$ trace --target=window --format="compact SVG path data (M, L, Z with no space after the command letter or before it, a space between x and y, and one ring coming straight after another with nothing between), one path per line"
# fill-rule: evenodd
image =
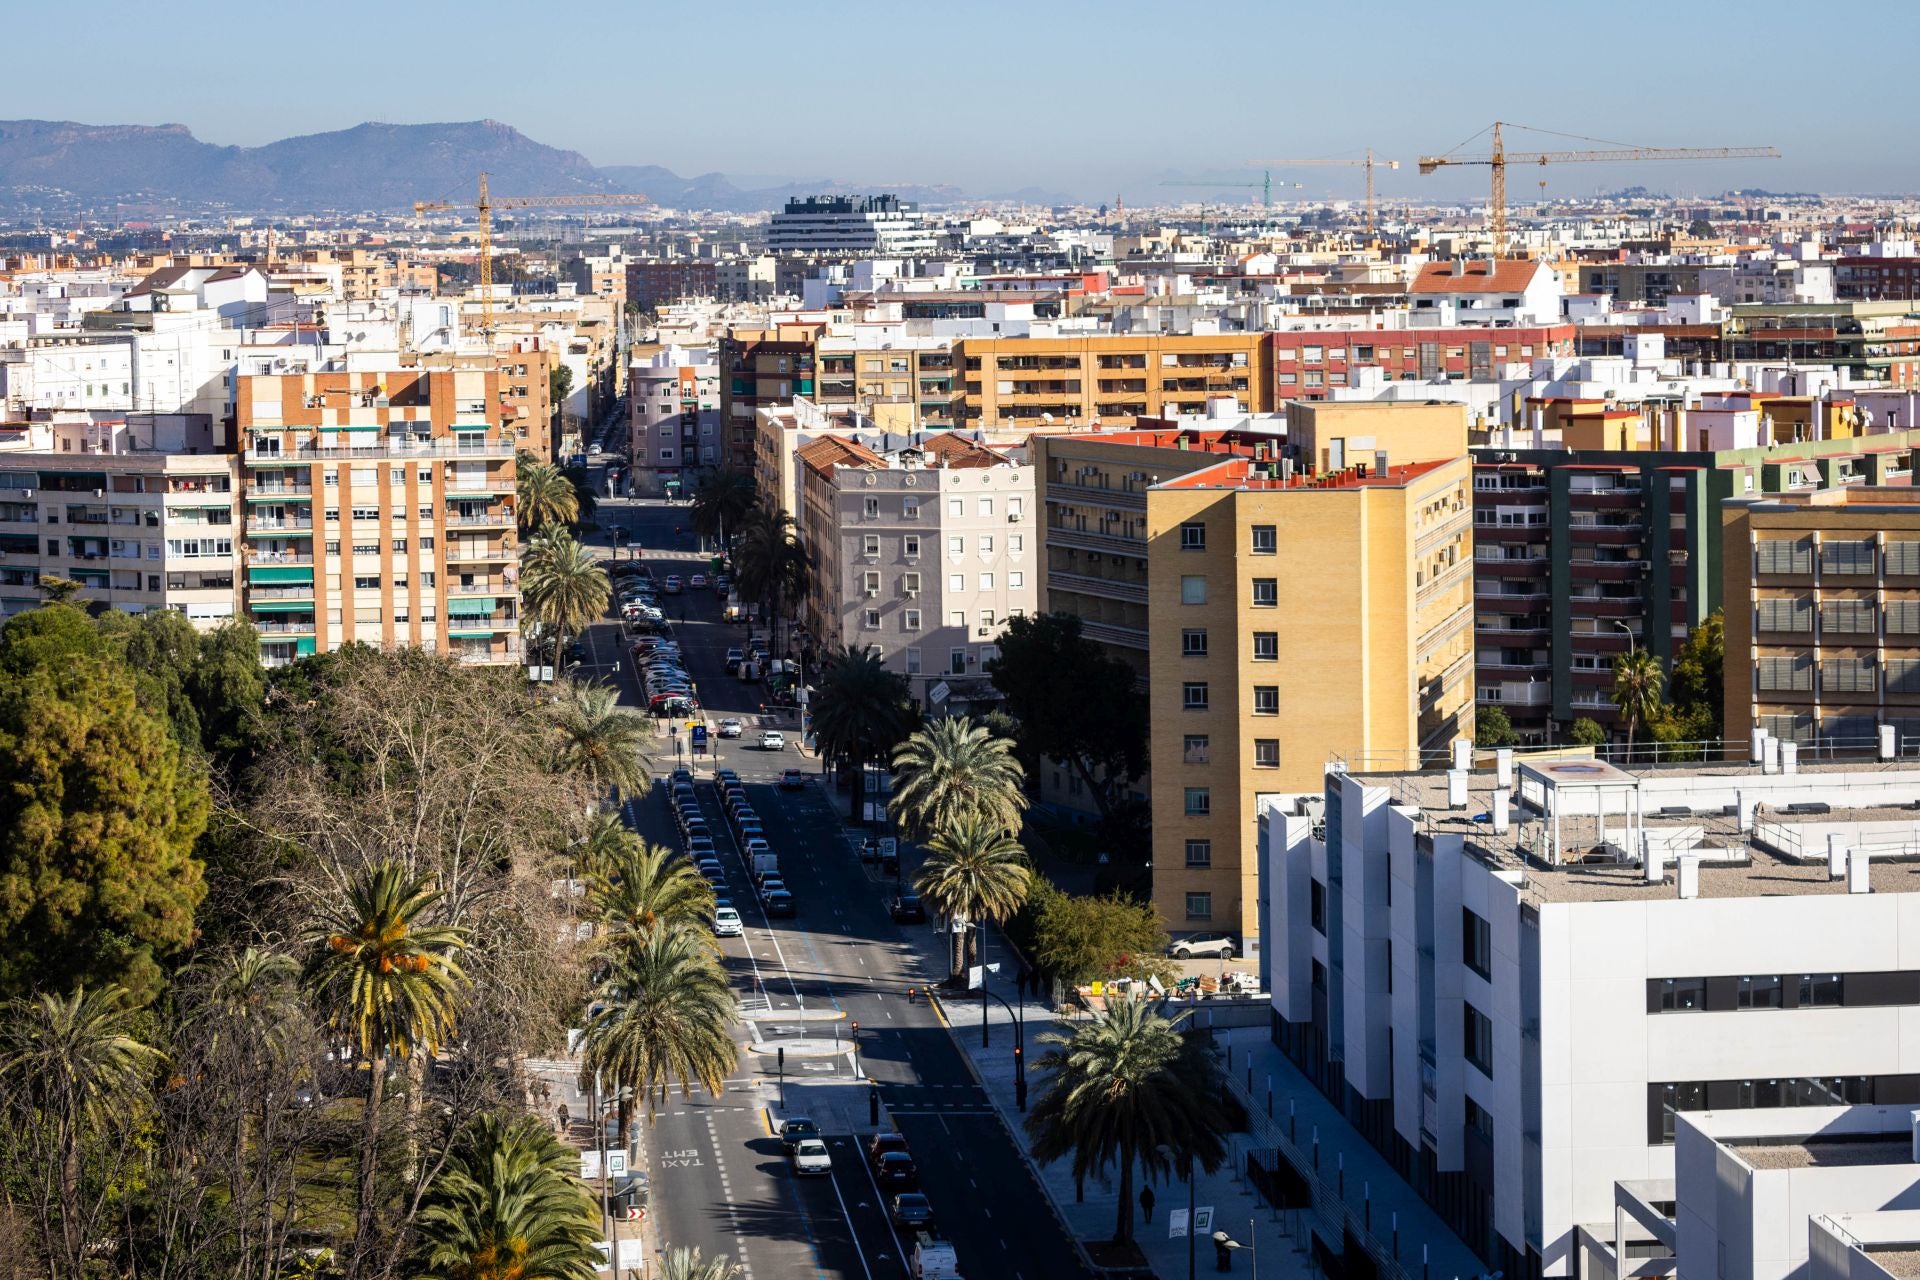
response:
M881 616L878 609L866 609L864 613L864 628L869 629L878 629L881 624L880 620Z
M903 536L902 547L903 556L909 560L916 560L920 554L920 538L916 535Z
M949 536L948 541L948 554L956 558L964 556L965 545L963 536Z
M1185 842L1185 866L1204 868L1211 866L1211 839L1190 839Z
M1492 1027L1490 1019L1470 1003L1463 1002L1463 1042L1465 1059L1489 1079L1493 1077L1492 1042Z
M1209 706L1209 687L1207 682L1199 681L1183 682L1183 709L1191 711L1206 711Z
M876 571L868 571L863 574L863 587L869 598L878 596L881 584L881 574Z
M1211 894L1207 892L1190 892L1185 895L1186 917L1190 920L1210 920L1212 915L1211 906Z
M1321 881L1310 879L1309 907L1310 911L1310 925L1315 931L1325 935L1327 927L1327 896L1326 887Z
M1252 658L1256 661L1278 661L1277 632L1254 632L1252 638Z
M1204 734L1184 734L1183 749L1183 762L1187 764L1206 764L1210 762L1210 737Z
M1020 554L1024 552L1024 535L1008 535L1008 550L1010 554Z
M375 506L354 506L350 508L352 518L356 521L366 521L377 522L379 518L379 508Z
M1277 579L1267 578L1257 578L1251 581L1252 597L1251 602L1254 607L1277 607Z
M965 574L950 574L948 590L953 593L961 593L965 591Z
M909 572L902 575L901 586L910 595L917 595L921 585L919 572Z
M1269 685L1253 686L1252 695L1252 710L1254 715L1269 716L1278 715L1279 710L1278 687Z
M949 674L965 674L967 651L962 647L955 647L950 650Z
M959 497L949 498L948 515L954 517L964 517L965 507L964 499Z
M1180 580L1181 600L1182 605L1201 605L1206 603L1206 578L1201 575L1183 575Z
M978 589L983 592L990 592L995 590L995 585L994 574L988 572L979 575L979 584Z
M1848 575L1872 575L1875 571L1875 542L1868 540L1851 540L1824 541L1820 548L1821 574Z
M1007 513L1010 520L1017 520L1023 515L1023 499L1019 497L1009 497L1007 504Z
M919 502L915 499L905 499L902 505L902 518L906 520L917 520L919 513Z
M1839 1006L1842 1002L1843 980L1838 974L1810 974L1800 976L1798 983L1798 1008Z
M1179 531L1179 546L1182 551L1204 551L1206 547L1206 527L1204 523L1188 522L1181 525Z
M905 674L913 675L921 673L921 650L916 647L909 647L904 650ZM917 619L917 612L913 616Z
M1468 908L1462 908L1462 960L1467 967L1482 978L1491 980L1491 938L1489 922Z
M1191 816L1207 816L1211 813L1210 796L1210 787L1189 787L1184 789L1184 812Z
M1465 1101L1465 1125L1467 1130L1489 1144L1493 1143L1493 1121L1491 1115L1468 1097Z
M366 590L377 590L380 585L380 578L376 575L361 575L354 578L355 589Z
M994 540L992 536L981 536L978 540L978 549L981 556L992 556L994 549Z
M996 623L996 616L994 610L984 610L979 615L979 623L981 627L986 628L993 627Z
M394 553L405 554L408 550L409 543L407 539L403 538L392 539L391 548Z
M1259 768L1277 769L1280 764L1279 739L1254 739L1254 767Z
M908 609L903 611L902 618L902 629L909 632L918 632L921 628L921 611L917 609Z
M1266 555L1277 554L1277 527L1273 525L1253 525L1251 529L1251 554Z
M982 496L978 501L978 514L982 517L990 517L994 515L994 499L989 496Z
M1182 654L1186 657L1206 657L1208 652L1208 642L1207 633L1204 628L1190 628L1182 630Z
M878 497L868 496L864 498L863 513L866 519L875 519L880 515L879 501Z
M1023 572L1017 571L1010 571L1007 576L1008 580L1007 585L1010 590L1018 590L1023 588L1024 584L1024 576Z
M863 535L862 551L865 556L878 556L880 552L880 540L879 535Z
M966 619L964 611L955 610L949 612L949 626L963 630L966 625Z
M1737 1008L1744 1010L1751 1009L1778 1009L1782 1007L1784 991L1781 976L1740 977L1737 999Z

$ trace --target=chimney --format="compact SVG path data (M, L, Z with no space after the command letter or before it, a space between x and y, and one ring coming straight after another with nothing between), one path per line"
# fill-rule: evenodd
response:
M1448 803L1450 809L1462 809L1467 806L1468 794L1468 773L1463 769L1454 768L1447 771Z
M1544 408L1536 403L1530 407L1531 419L1531 449L1540 450L1544 448Z
M1765 743L1765 750L1762 765L1763 773L1771 775L1778 773L1780 769L1781 743L1779 739L1769 737Z
M1701 859L1697 853L1685 853L1677 859L1678 879L1678 896L1682 899L1693 899L1699 896L1699 875Z
M1765 757L1765 743L1769 736L1769 731L1764 728L1757 727L1752 730L1750 762L1756 764L1762 763Z
M1736 790L1736 810L1738 829L1743 832L1751 831L1754 825L1757 797L1744 790Z
M1828 836L1828 857L1827 861L1829 880L1839 880L1845 875L1848 861L1848 851L1841 843L1839 834L1830 832Z
M1495 756L1497 784L1503 788L1511 787L1513 780L1514 753L1512 747L1501 747L1496 750Z
M1897 728L1890 724L1880 724L1878 728L1878 757L1883 761L1893 760L1897 754Z
M1492 798L1491 820L1494 833L1500 835L1506 834L1510 824L1510 799L1508 787L1502 786L1495 789Z
M1467 262L1463 259L1456 259L1451 263L1452 269L1451 274L1455 277L1461 277L1465 275Z
M1863 849L1856 848L1850 851L1847 868L1848 894L1863 894L1871 892L1870 873L1870 855Z
M1654 843L1650 834L1643 831L1641 837L1642 866L1644 883L1657 884L1664 880L1664 866L1662 849Z
M1473 746L1470 740L1463 738L1456 738L1452 744L1452 761L1454 769L1464 771L1471 768L1471 763Z
M1790 775L1797 773L1797 759L1798 743L1790 740L1783 740L1780 744L1780 751L1781 773Z

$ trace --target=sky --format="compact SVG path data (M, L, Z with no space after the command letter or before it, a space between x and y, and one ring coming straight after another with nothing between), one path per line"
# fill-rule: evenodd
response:
M1383 198L1455 199L1485 192L1484 167L1417 175L1415 157L1450 151L1499 119L1635 146L1778 146L1781 160L1573 165L1510 171L1510 200L1583 194L1635 184L1684 195L1743 187L1841 192L1920 192L1920 101L1906 88L1908 55L1920 40L1920 3L1875 6L1866 22L1853 7L1778 0L1378 0L1301 4L1271 0L703 0L671 4L578 0L543 7L502 0L334 0L315 7L191 0L161 10L142 0L99 0L80 9L46 0L6 0L7 44L69 55L10 59L0 116L187 126L204 141L247 146L372 121L412 123L493 118L601 164L660 164L686 177L712 171L889 186L951 183L976 196L1034 190L1167 201L1166 178L1259 181L1251 159L1355 156L1368 144L1403 168L1377 174ZM1358 197L1360 170L1275 171L1291 198ZM1548 136L1509 133L1509 149L1582 146Z

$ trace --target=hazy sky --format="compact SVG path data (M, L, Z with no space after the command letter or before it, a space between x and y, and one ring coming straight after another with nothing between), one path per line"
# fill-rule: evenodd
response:
M1451 149L1496 118L1642 145L1778 145L1782 160L1568 166L1512 172L1512 200L1585 192L1637 183L1682 193L1742 186L1840 191L1920 191L1920 158L1911 144L1920 116L1906 70L1920 37L1920 4L1814 5L1801 0L1435 0L1297 5L1276 0L805 0L678 3L332 0L318 5L198 0L166 8L124 0L80 4L7 0L7 45L37 54L10 59L0 115L112 123L183 123L208 142L247 145L374 120L411 123L493 117L600 164L657 163L678 171L837 178L873 185L951 182L978 194L1024 188L1145 195L1166 175L1258 178L1248 159L1349 155L1369 144L1406 165L1381 177L1382 194L1430 198L1484 192L1484 168L1418 177L1414 157ZM1358 170L1294 172L1309 197L1358 195ZM1572 145L1515 134L1509 147Z

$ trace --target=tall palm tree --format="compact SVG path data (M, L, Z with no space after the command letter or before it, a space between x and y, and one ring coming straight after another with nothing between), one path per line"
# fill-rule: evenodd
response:
M948 920L964 920L976 926L970 933L950 933L950 976L958 977L978 943L978 930L988 922L1008 918L1023 904L1032 885L1032 872L1020 844L995 820L969 816L959 819L934 835L928 844L929 856L915 876L915 887L927 902Z
M530 541L521 562L521 594L526 617L553 630L555 668L563 663L566 640L606 612L612 593L606 573L596 564L590 550L579 544L565 528L553 527Z
M734 1280L743 1274L739 1265L732 1262L724 1255L709 1260L703 1259L699 1248L688 1249L683 1247L668 1251L656 1272L657 1280Z
M887 670L877 648L847 646L826 654L812 703L811 723L823 754L853 769L853 814L864 815L865 764L886 759L911 732L917 717L904 676Z
M1661 708L1665 674L1657 656L1647 649L1636 646L1614 660L1612 700L1628 722L1628 757L1632 757L1635 729L1651 724Z
M1120 1175L1114 1242L1131 1241L1134 1169L1137 1162L1150 1177L1169 1173L1175 1162L1159 1149L1164 1146L1208 1172L1218 1169L1228 1155L1224 1136L1244 1121L1244 1109L1232 1104L1217 1049L1201 1036L1181 1034L1177 1022L1162 1018L1147 1001L1133 995L1114 1001L1072 1032L1050 1032L1039 1039L1052 1047L1038 1065L1048 1078L1025 1125L1033 1139L1033 1156L1045 1163L1071 1155L1076 1183L1103 1173L1118 1160Z
M561 473L573 490L578 519L591 519L597 509L597 497L589 470L585 466L574 465L562 468Z
M892 755L897 778L891 806L911 832L930 834L945 830L961 819L980 818L1010 832L1018 829L1027 800L1022 787L1025 772L1013 753L1014 744L979 722L958 716L928 722L910 736Z
M619 1134L625 1145L634 1100L645 1098L650 1117L675 1082L687 1096L695 1084L717 1097L738 1060L738 1049L730 1032L739 1007L709 940L698 927L678 924L656 929L616 953L595 993L596 1011L589 1017L581 1044L581 1077L583 1088L597 1075L607 1090L619 1096Z
M778 631L784 620L783 603L805 596L810 576L806 551L797 537L792 517L761 501L746 514L733 554L736 580L743 597L763 606L772 628L775 654L783 652Z
M208 1024L215 1038L224 1035L243 1037L261 1058L279 1059L289 1047L297 1028L299 963L291 955L250 947L190 966L186 976L200 980L198 996L185 1015L189 1024Z
M750 478L739 473L713 472L702 478L692 495L691 514L693 528L699 533L720 543L730 554L743 521L756 504L755 490Z
M662 846L648 844L628 832L628 837L589 873L588 900L602 924L608 945L621 950L649 936L656 928L697 924L709 918L714 906L714 889L687 859Z
M6 1122L25 1138L14 1174L28 1180L48 1227L44 1244L57 1275L79 1277L87 1272L87 1257L94 1247L104 1201L84 1194L82 1172L87 1153L103 1130L126 1122L147 1095L149 1076L161 1059L160 1053L136 1038L137 1010L122 987L109 986L91 990L79 988L70 996L50 994L10 1002L0 1015L0 1101L4 1101Z
M464 975L456 959L466 939L460 928L432 923L432 909L442 896L427 877L410 877L397 861L387 860L362 871L347 884L340 900L325 913L312 937L306 980L331 1029L346 1036L369 1070L367 1101L362 1121L355 1256L365 1258L377 1220L376 1186L382 1101L389 1059L409 1057L417 1048L433 1052L453 1033Z
M619 707L619 691L609 686L565 681L560 698L551 707L549 713L559 735L559 763L563 770L579 774L592 785L598 797L611 792L621 801L646 790L652 779L641 753L653 740L652 724L636 712Z
M518 525L523 531L536 532L549 526L570 524L580 516L575 488L559 468L522 453L516 474L517 510Z
M578 1177L579 1155L559 1141L542 1120L525 1115L509 1118L485 1114L472 1123L429 1190L419 1219L421 1280L593 1280L601 1256L594 1246L600 1234L599 1212Z

